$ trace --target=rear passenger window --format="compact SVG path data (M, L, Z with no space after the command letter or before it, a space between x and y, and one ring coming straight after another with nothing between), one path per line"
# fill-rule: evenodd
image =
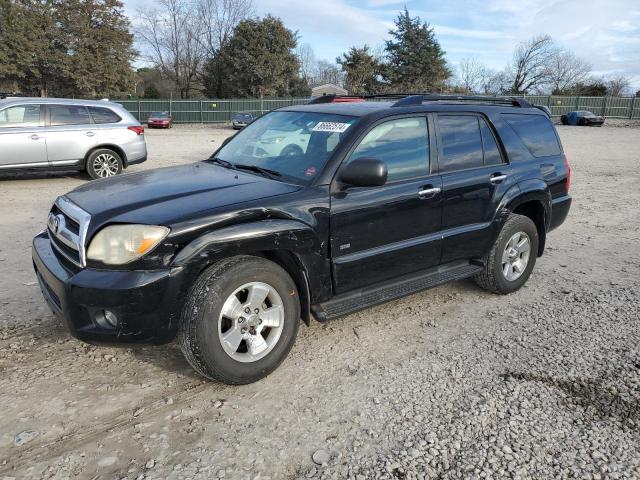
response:
M475 167L479 167L483 165L483 153L482 140L478 118L473 115L438 115L438 126L442 148L442 154L439 164L439 168L440 172L447 172Z
M116 123L121 121L121 117L111 110L107 108L101 107L93 107L89 106L88 109L93 120L94 124L99 124Z
M83 125L91 123L88 112L86 107L75 105L61 105L59 106L49 106L50 118L50 122L51 126L72 125Z
M535 157L539 157L559 155L561 152L557 137L550 121L545 115L503 114L503 117L516 133L530 152Z
M423 176L429 174L429 158L427 122L425 117L416 117L414 118L404 118L388 121L378 125L369 131L350 157L350 161L359 158L367 157L374 158L384 161L388 170L388 181L392 181Z
M479 119L481 131L484 154L484 165L494 165L503 163L502 157L494 136L490 128L484 119Z

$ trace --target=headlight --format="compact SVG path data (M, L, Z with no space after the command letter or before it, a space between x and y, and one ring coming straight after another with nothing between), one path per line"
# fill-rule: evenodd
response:
M154 226L131 224L129 225L113 225L105 227L96 234L89 245L86 257L90 260L99 261L106 264L119 265L128 263L141 257L148 253L168 235L169 229L162 226Z

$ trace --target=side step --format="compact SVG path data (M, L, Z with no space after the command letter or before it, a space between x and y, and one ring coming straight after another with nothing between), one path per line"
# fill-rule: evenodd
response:
M482 266L466 263L451 265L444 265L421 273L404 276L391 281L352 291L339 295L324 303L313 305L311 310L316 318L320 321L324 321L342 316L376 305L399 298L449 282L459 280L470 277L482 270Z

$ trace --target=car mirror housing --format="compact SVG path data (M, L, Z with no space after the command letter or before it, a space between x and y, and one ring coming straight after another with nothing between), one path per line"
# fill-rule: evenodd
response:
M375 158L359 158L350 162L341 170L338 178L341 183L349 186L362 187L368 187L381 186L385 184L387 180L388 172L386 165L383 161Z

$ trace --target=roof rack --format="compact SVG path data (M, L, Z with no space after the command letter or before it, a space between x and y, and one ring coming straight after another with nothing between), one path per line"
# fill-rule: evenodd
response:
M413 95L409 95L401 99L392 105L392 107L399 107L416 105L420 105L426 101L439 101L462 102L468 102L489 103L507 105L523 108L529 108L533 106L522 98L509 96L505 97L480 96L474 95L454 95L432 94L417 94Z
M344 95L330 94L326 94L321 96L317 97L311 99L307 104L313 104L336 103L340 103L361 102L365 101L363 96L355 95Z

